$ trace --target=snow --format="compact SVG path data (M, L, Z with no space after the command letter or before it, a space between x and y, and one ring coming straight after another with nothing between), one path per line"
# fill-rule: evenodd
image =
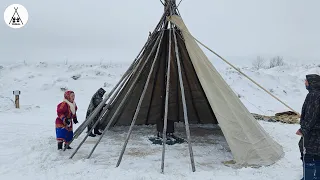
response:
M62 89L66 88L74 90L76 94L76 102L79 108L78 113L78 121L83 122L88 104L93 93L100 87L104 87L108 93L122 76L129 64L107 63L109 64L79 63L66 64L58 62L54 63L40 62L29 64L25 63L7 64L0 65L0 137L0 179L87 179L203 179L213 179L218 180L237 179L242 180L257 179L261 180L300 179L302 172L302 165L299 157L298 142L300 138L294 134L300 125L258 121L272 137L283 146L286 155L273 165L267 167L253 168L249 167L235 168L223 165L223 161L232 160L232 155L225 140L218 127L209 125L203 126L191 125L191 134L196 168L196 172L192 172L190 162L188 147L186 143L172 146L166 146L166 153L164 174L160 173L162 146L153 145L148 141L148 137L155 134L155 126L135 126L121 163L119 167L115 167L129 127L116 127L107 132L90 159L86 159L88 155L98 138L89 137L73 159L69 159L73 149L62 152L57 151L54 124L56 116L56 105L64 98ZM304 65L293 64L280 67L256 70L248 67L239 68L251 77L282 100L299 112L307 92L304 87L305 74L314 73L320 74L320 67L315 64ZM262 114L271 115L277 112L289 110L285 106L275 100L233 69L225 66L217 66L218 70L226 81L239 96L241 100L251 112ZM14 109L12 90L21 90L20 109ZM185 127L178 123L177 136L185 137ZM84 132L72 145L74 149L84 137ZM74 81L73 76L79 78ZM76 124L75 129L80 125Z

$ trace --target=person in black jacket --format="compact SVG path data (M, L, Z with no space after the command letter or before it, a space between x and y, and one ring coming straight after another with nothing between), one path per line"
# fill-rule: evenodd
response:
M100 103L102 102L103 98L104 95L106 91L102 88L99 88L93 96L92 96L88 109L87 108L86 118L86 120L89 116ZM101 110L97 115L90 123L87 128L88 128L88 130L89 136L94 137L97 135L101 135L103 133L99 132L99 130L100 124L98 123L96 127L94 129L94 133L90 132L89 132L98 119L102 110L101 108Z
M304 103L302 109L300 121L300 129L295 133L301 136L299 143L299 147L304 168L304 180L320 179L320 76L315 74L306 75L306 79L305 83L306 87L309 92L307 95Z

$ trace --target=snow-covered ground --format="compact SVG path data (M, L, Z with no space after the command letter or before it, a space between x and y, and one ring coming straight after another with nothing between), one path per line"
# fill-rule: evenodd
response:
M29 64L22 63L16 64L7 64L0 66L0 137L0 180L15 179L87 179L212 179L267 180L297 179L301 177L302 168L297 145L299 138L295 133L299 126L277 123L259 122L273 138L283 146L286 156L270 167L236 169L223 165L222 161L232 160L232 156L221 132L214 126L192 126L191 131L196 168L196 172L191 171L190 161L187 143L166 147L165 174L160 174L161 156L162 146L149 144L148 136L155 134L155 126L143 126L135 127L122 161L119 167L115 168L127 132L129 127L117 127L110 130L105 136L90 159L85 159L98 138L89 138L73 159L68 159L73 150L58 153L55 138L55 131L56 105L63 99L63 92L60 88L67 88L75 91L78 108L78 121L83 122L88 104L93 93L100 87L110 90L125 71L129 64L102 63L79 64L49 63L44 62ZM304 86L305 74L314 73L320 74L320 68L318 64L302 65L295 64L269 69L254 70L246 67L240 69L282 100L299 112L307 92ZM217 66L218 70L226 81L239 96L241 100L251 112L262 114L272 115L276 112L289 110L234 70L224 66ZM21 109L14 109L12 90L21 90L20 100ZM183 126L178 126L178 135L185 137L185 132ZM78 145L84 136L84 133L72 144L74 148ZM75 80L71 77L76 75L80 78Z

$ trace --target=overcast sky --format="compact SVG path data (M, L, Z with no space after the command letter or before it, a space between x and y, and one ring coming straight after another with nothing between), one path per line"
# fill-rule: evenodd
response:
M12 29L5 24L3 18L0 19L0 62L7 61L15 62L24 60L31 61L62 61L67 58L71 61L98 61L102 58L106 61L132 61L140 50L147 39L148 32L153 30L163 12L163 7L159 0L124 0L120 1L98 0L93 1L83 0L56 0L52 1L36 0L17 0L13 2L24 5L29 13L29 21L22 29ZM320 60L320 25L319 21L320 15L320 0L302 1L298 0L184 0L179 8L181 15L192 34L204 43L224 57L229 57L235 61L242 58L251 58L258 55L265 56L281 55L287 58ZM11 0L0 0L0 9L2 13L13 1Z

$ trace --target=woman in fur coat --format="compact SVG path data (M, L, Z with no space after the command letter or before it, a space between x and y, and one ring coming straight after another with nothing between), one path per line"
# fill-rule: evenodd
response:
M55 122L56 130L56 138L58 142L58 150L62 149L63 142L65 142L65 147L66 145L67 149L73 149L69 146L69 142L72 140L73 136L73 121L75 124L78 123L77 118L76 112L77 110L77 106L74 100L75 99L75 95L73 91L66 91L64 95L64 99L62 102L58 104L57 109L57 117Z

